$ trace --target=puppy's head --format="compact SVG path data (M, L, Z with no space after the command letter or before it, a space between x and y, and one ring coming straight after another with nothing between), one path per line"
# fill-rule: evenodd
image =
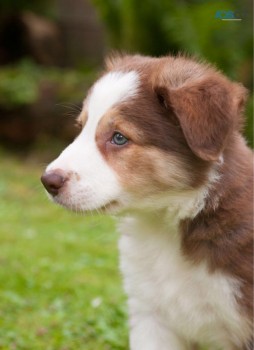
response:
M209 66L181 57L152 58L139 56L124 56L108 60L106 73L93 85L84 101L83 108L78 120L82 128L78 137L47 168L41 180L55 202L74 210L83 211L101 209L109 209L162 208L170 206L170 197L177 194L190 193L206 185L209 180L209 173L222 154L234 132L239 129L239 121L245 98L245 91L242 86L231 82Z

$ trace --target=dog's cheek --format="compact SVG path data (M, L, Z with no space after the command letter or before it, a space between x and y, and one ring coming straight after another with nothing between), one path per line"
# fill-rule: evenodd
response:
M189 179L183 165L179 159L168 153L157 149L153 147L147 147L133 144L116 152L109 154L107 161L116 173L122 186L126 191L130 192L139 197L142 196L151 195L160 191L164 191L177 189L178 190L188 187Z

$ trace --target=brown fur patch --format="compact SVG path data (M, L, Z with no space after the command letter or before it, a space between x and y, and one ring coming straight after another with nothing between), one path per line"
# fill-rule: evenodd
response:
M241 291L243 297L238 300L252 319L253 315L253 175L252 170L253 160L251 152L247 148L239 136L235 136L235 143L228 149L224 153L224 164L221 168L220 174L221 178L219 182L215 185L210 195L213 197L219 194L219 204L216 210L209 206L209 202L204 210L193 220L185 220L182 224L182 232L183 236L182 247L184 254L194 261L199 262L205 260L207 261L211 270L221 269L230 275L235 277L242 282Z

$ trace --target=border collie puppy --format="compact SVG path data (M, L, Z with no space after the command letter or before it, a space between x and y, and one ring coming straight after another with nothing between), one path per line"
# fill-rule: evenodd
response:
M41 180L54 202L70 209L82 212L99 210L119 216L120 247L120 263L128 300L130 324L130 350L185 350L202 344L210 349L235 350L253 350L252 322L253 316L253 254L252 215L252 153L241 136L246 90L242 85L231 81L209 65L182 56L155 58L136 55L115 57L107 61L106 71L89 91L78 119L81 129L79 136L47 168Z

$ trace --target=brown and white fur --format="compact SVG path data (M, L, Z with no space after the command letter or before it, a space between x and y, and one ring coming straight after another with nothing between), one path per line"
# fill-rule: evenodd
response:
M119 215L120 247L120 263L128 300L130 324L130 350L182 350L191 349L193 344L204 345L213 350L252 349L253 292L252 177L252 154L241 135L243 110L246 97L245 88L240 84L232 82L209 65L182 56L155 58L136 55L116 57L108 61L106 71L89 91L78 120L82 127L80 134L47 169L41 179L54 201L68 208L78 211L101 210Z

